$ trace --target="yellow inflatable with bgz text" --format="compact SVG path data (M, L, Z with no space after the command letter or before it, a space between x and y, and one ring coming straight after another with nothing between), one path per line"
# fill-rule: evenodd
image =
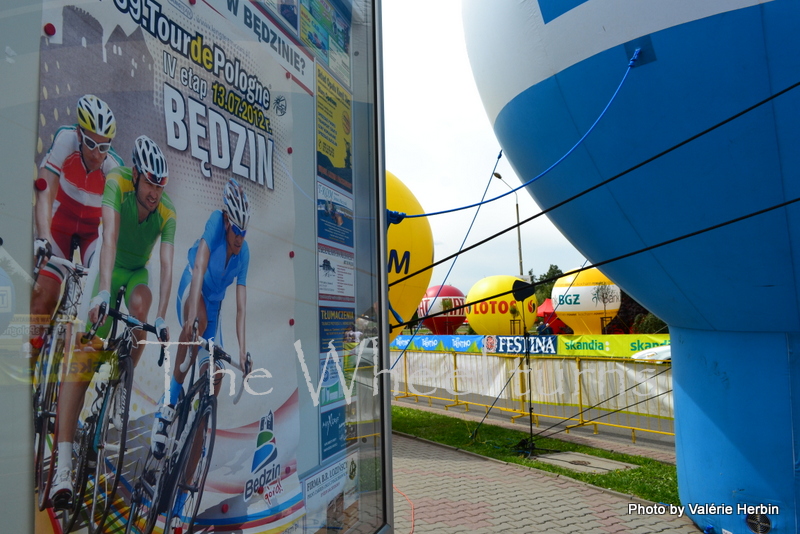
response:
M558 279L554 285L551 296L555 312L562 321L572 328L575 334L603 334L603 328L616 316L621 304L621 293L619 287L615 284L597 268L592 268L578 273L564 276Z

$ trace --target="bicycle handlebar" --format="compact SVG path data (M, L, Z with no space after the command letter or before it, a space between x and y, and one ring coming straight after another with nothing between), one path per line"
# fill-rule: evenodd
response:
M89 332L85 333L81 339L82 343L87 343L93 339L98 329L103 322L102 320L107 315L113 319L121 321L130 328L140 328L144 331L159 335L154 325L147 323L143 323L133 316L128 314L123 313L114 308L107 309L107 303L101 303L100 308L99 317L102 319L93 324ZM163 363L164 353L164 347L162 344L161 353L161 360Z
M113 319L121 321L131 328L140 328L148 332L158 335L155 326L148 323L143 323L131 315L123 313L116 309L112 308L108 310L108 315Z
M241 369L238 361L234 359L217 344L213 344L213 358L220 359L230 364L241 372L245 378L252 370L252 359L250 353L247 353L246 358L245 369ZM204 348L206 351L211 352L209 348L212 344L212 342L198 335L197 334L199 319L195 318L193 325L193 340L198 343L200 347Z
M37 251L36 258L36 262L33 271L33 276L34 280L38 280L38 275L40 271L42 263L43 263L46 256L45 252L41 251Z
M236 366L236 365L230 355L221 348L217 344L213 344L213 357L219 359ZM212 342L203 338L199 336L197 338L197 342L199 345L210 353L212 352L210 349Z

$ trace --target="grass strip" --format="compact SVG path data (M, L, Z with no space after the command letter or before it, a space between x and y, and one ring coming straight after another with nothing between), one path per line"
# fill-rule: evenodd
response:
M392 406L392 426L393 430L510 463L514 463L554 473L625 494L631 494L650 501L668 504L680 504L678 495L676 467L653 459L614 452L551 438L535 438L536 448L584 453L589 455L639 465L637 469L619 470L604 474L582 473L526 458L526 454L518 449L518 444L529 437L529 433L505 428L485 423L480 427L478 435L470 439L478 424L474 422L399 406Z

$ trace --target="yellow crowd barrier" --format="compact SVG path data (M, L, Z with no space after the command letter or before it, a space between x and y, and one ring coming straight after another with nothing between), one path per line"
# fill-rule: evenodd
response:
M392 375L392 390L395 398L425 398L432 407L434 400L443 401L445 408L463 407L467 411L475 407L508 413L512 421L532 415L535 425L540 426L540 418L548 418L548 425L560 419L567 423L567 429L592 425L596 434L601 426L623 428L631 431L631 439L635 443L637 430L674 436L671 363L638 361L628 358L549 355L532 355L528 358L519 355L463 353L455 352L410 352L392 351L392 362L399 358Z

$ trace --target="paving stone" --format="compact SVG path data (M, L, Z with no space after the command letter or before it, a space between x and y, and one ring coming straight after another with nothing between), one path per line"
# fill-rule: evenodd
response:
M394 435L394 486L410 499L414 507L415 524L411 524L411 505L399 492L394 492L395 533L405 534L413 530L416 534L511 533L532 534L617 533L652 534L663 532L670 534L697 534L701 531L688 519L669 516L630 516L626 515L629 498L606 492L565 477L554 477L537 470L487 460L478 456L416 439Z

